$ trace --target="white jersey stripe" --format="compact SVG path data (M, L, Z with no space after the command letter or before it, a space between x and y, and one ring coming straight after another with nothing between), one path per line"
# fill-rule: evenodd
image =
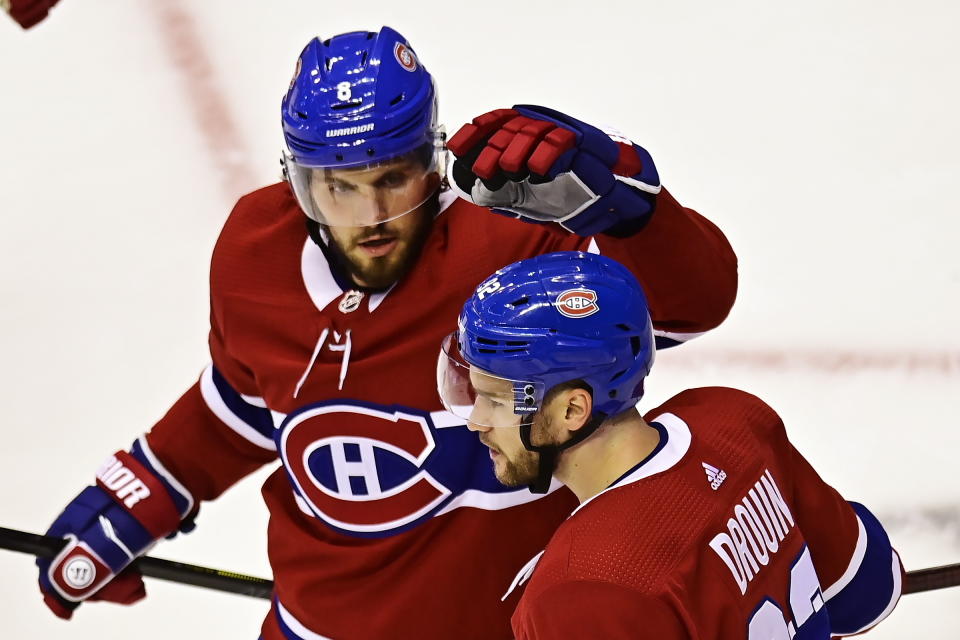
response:
M823 591L823 598L826 603L835 596L853 580L859 570L866 552L867 544L867 534L863 523L857 515L858 533L858 539L850 561L845 571L839 579L833 584Z
M201 375L200 386L202 396L209 409L218 418L229 428L248 441L262 448L272 451L276 451L276 446L273 440L262 435L256 429L249 425L231 411L222 398L213 380L213 368L212 364L206 367Z
M181 517L186 517L193 509L195 502L194 497L178 479L163 466L150 447L145 436L139 436L138 442L144 455L150 463L154 471L163 477L187 502L185 510L181 513Z
M678 342L685 342L703 335L709 332L697 332L685 333L671 332L654 329L652 334L656 337L666 338Z
M870 629L885 619L892 611L898 602L902 594L901 565L899 557L895 550L892 553L892 566L891 564L893 583L893 588L891 598L886 608L880 613L878 617L858 630L843 635L856 635L864 632Z
M277 613L285 625L298 636L298 640L331 640L333 639L319 634L310 630L292 615L283 605L278 599L275 602Z

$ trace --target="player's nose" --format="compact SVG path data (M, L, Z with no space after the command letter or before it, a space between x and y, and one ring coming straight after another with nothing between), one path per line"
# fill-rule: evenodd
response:
M492 429L492 427L485 426L476 423L471 420L467 420L467 427L470 431L482 433L486 433Z

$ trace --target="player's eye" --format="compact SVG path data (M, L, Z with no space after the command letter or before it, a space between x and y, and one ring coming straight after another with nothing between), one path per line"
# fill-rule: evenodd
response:
M482 396L485 402L492 408L496 409L505 406L500 402L499 402L492 397L488 396Z
M408 176L404 172L398 171L389 171L380 177L377 181L377 186L390 189L400 187L406 184L408 180Z
M344 194L352 192L356 190L356 187L352 184L340 181L328 182L328 189L333 194Z

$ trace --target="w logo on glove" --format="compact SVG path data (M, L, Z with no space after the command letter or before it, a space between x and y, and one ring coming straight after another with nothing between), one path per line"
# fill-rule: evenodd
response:
M449 141L448 146L456 158L450 170L451 184L463 198L503 214L539 223L555 222L581 237L604 233L620 236L630 235L642 228L653 212L656 194L660 191L659 176L649 153L620 134L609 133L553 110L532 105L518 105L511 109L499 109L480 116L460 129Z

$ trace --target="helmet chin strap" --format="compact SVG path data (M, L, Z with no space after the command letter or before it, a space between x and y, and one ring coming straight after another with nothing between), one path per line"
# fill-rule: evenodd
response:
M595 432L606 418L606 414L597 411L591 417L588 422L572 435L570 439L560 444L542 445L532 445L531 438L533 419L536 414L526 416L521 420L520 431L521 441L526 449L539 454L536 477L528 488L532 493L545 494L549 489L559 456L560 452L569 448L581 442Z

